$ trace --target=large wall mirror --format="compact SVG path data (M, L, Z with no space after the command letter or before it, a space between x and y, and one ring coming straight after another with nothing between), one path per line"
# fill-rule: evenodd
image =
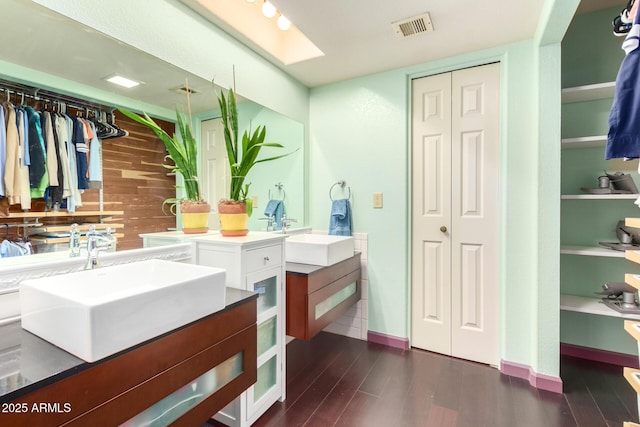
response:
M216 117L216 102L211 82L193 75L180 68L134 48L30 1L16 0L0 0L0 5L4 18L3 28L6 34L14 34L13 41L0 44L0 78L88 100L111 108L121 105L166 120L173 120L176 106L185 107L186 99L183 88L187 79L189 88L197 93L190 95L191 110L195 118L194 125L199 135L201 123ZM272 162L257 165L247 178L251 184L250 193L259 202L250 223L251 230L265 230L265 222L259 221L269 198L284 199L287 216L298 219L300 224L304 224L304 148L305 130L303 124L249 100L242 98L239 106L241 127L248 128L261 124L267 126L267 139L285 145L283 152L295 152L291 156ZM132 89L118 88L104 79L116 73L141 81L141 85ZM124 231L137 236L139 230ZM266 149L265 156L275 154ZM32 261L37 262L36 254Z

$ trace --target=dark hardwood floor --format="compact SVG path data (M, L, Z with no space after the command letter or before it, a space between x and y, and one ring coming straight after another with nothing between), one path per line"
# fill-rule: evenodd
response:
M342 426L347 427L368 426L418 426L441 427L455 426L556 427L593 427L622 426L623 421L638 421L636 394L623 377L621 367L565 357L561 361L561 372L566 392L562 395L532 388L527 381L503 375L495 368L418 350L404 351L323 332L309 342L296 340L287 345L287 398L285 402L274 404L253 426Z

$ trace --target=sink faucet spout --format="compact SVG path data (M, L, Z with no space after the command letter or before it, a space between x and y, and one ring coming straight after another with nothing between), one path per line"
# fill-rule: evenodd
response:
M87 249L87 262L84 269L94 269L100 267L99 258L98 259L99 252L113 248L115 238L110 234L110 230L109 228L105 234L100 234L95 231L95 227L91 226L87 235L87 239L86 243Z

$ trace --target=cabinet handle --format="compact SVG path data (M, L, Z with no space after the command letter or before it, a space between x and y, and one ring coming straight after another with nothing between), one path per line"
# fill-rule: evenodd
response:
M444 233L447 232L447 227L445 226L441 226L440 229L440 231Z
M267 256L265 256L264 259L265 262L267 262L271 259Z

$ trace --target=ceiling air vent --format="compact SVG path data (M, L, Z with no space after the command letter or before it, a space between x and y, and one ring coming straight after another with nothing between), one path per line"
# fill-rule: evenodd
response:
M399 21L394 22L391 24L397 36L401 38L404 38L433 31L433 28L429 13L424 13L424 14L412 17Z
M199 93L199 92L191 88L187 88L186 86L182 86L171 89L171 90L182 94L186 94L186 93L190 94L190 95Z

